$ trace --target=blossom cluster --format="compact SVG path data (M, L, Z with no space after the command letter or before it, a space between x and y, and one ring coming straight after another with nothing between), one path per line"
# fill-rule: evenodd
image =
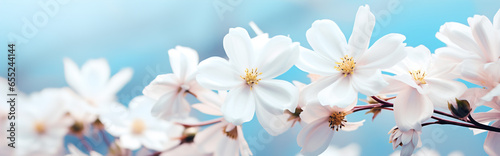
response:
M257 35L252 38L244 28L238 27L229 29L229 33L223 38L223 45L227 58L211 57L199 62L199 55L194 49L178 46L168 51L169 59L173 73L159 75L142 90L143 95L134 98L127 107L117 101L116 94L131 79L133 72L127 67L111 77L109 67L105 59L88 60L80 69L71 59L64 59L65 77L69 87L45 89L25 97L27 104L21 105L24 114L20 121L19 144L22 149L8 155L48 155L61 154L64 146L69 150L69 155L102 155L90 148L80 149L72 144L64 145L63 139L68 133L81 139L85 146L86 137L104 136L110 155L126 155L133 151L140 155L253 155L245 139L242 127L254 118L254 114L262 127L273 136L280 135L298 123L302 128L296 139L303 155L319 155L327 150L337 131L353 131L361 127L366 120L352 122L346 119L349 114L365 110L374 114L373 118L383 110L393 111L396 125L389 132L389 140L395 149L401 146L400 155L412 155L421 145L422 126L448 124L470 128L475 133L488 132L484 145L485 152L491 155L500 155L500 23L500 10L491 22L487 17L478 15L468 18L468 25L452 22L443 24L435 36L446 45L433 53L423 45L412 47L406 46L404 34L390 33L377 40L370 46L371 35L376 22L369 5L359 7L351 34L348 40L335 22L327 19L315 21L305 34L311 50L287 36L279 35L271 37L251 22L251 26ZM275 79L294 66L308 73L311 80L310 84ZM189 116L192 109L220 118L201 122ZM468 88L459 79L481 86L481 88ZM480 106L490 107L490 111L477 113L474 109ZM190 103L186 98L188 94L194 96L200 103ZM358 94L366 95L368 99L359 101ZM105 133L111 134L115 139L106 139ZM367 105L357 105L364 100ZM452 120L436 116L443 115ZM2 116L1 124L6 121Z

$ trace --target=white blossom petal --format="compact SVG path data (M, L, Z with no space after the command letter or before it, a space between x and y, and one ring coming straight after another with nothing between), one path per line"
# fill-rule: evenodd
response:
M223 104L221 109L224 115L224 118L229 122L235 125L240 125L245 122L252 120L255 110L256 101L254 93L251 91L249 87L245 85L246 86L241 86L229 91L224 104Z
M485 140L484 147L485 152L489 155L500 155L500 148L497 147L500 147L500 133L490 131L487 136ZM491 126L495 127L500 128L500 121L495 121Z
M357 129L361 126L362 126L365 121L366 120L361 120L363 121L355 122L348 122L344 123L344 127L342 127L342 130L345 131L353 131Z
M360 59L356 63L356 69L383 69L388 68L398 63L398 60L403 60L407 54L404 48L406 44L402 42L406 39L404 35L398 34L389 34L384 36L375 42L364 54L360 56Z
M318 155L324 151L325 151L332 139L334 132L329 126L329 122L325 119L320 119L306 125L299 133L297 137L297 141L298 145L302 147L301 153L305 155Z
M435 78L427 78L425 79L428 85L426 89L427 95L432 102L433 102L434 106L444 108L448 108L448 101L452 100L456 98L457 98L464 93L467 88L463 83L457 81Z
M223 42L223 46L230 63L237 66L238 70L244 71L245 68L248 68L253 66L255 62L254 63L255 56L251 55L255 55L253 46L251 40L251 39L246 30L240 27L235 27L237 28L230 28L229 33L224 37Z
M331 60L326 57L306 48L301 47L300 50L300 56L298 61L296 65L298 68L309 73L316 74L324 76L332 75L337 73L339 72L334 69L336 65L334 60Z
M375 25L375 16L372 14L368 5L364 5L366 6L360 6L357 12L356 16L352 33L349 39L348 46L348 50L353 57L355 58L358 56L363 55L363 54L368 48L373 29Z
M281 36L276 36L271 38L269 42L264 46L259 55L259 59L258 68L260 72L262 72L261 78L273 78L278 76L284 73L294 65L298 59L299 55L299 47L300 47L298 43L293 43L289 37Z
M276 115L283 113L284 110L287 109L294 112L298 104L298 89L290 83L286 81L282 80L261 80L258 84L253 86L253 93L256 95L258 104L271 113Z
M356 69L352 75L352 84L355 89L356 90L367 96L372 96L378 94L378 92L388 85L389 85L389 83L385 81L380 70L371 70L367 69L363 70L362 69L358 69L357 71Z
M415 127L420 127L422 122L428 119L432 116L434 109L431 101L425 96L421 94L415 89L410 88L400 92L397 96L394 103L394 114L396 123L398 127L402 131L407 131L411 129L418 129Z
M328 58L330 60L335 60L336 62L340 61L340 58L344 57L347 51L347 43L346 39L344 35L336 23L330 20L318 20L313 23L311 29L307 30L306 35L307 39L313 50L324 57Z
M473 37L477 42L479 46L482 51L483 52L479 54L483 57L484 60L489 62L498 60L499 56L498 51L500 51L500 44L497 44L500 42L499 33L493 26L491 22L486 16L481 16L477 15L473 17L468 19L469 24L471 28Z
M241 72L245 71L243 70L239 72L235 70L228 61L222 58L218 57L212 57L202 61L199 65L198 70L198 74L196 78L199 84L204 87L214 90L228 90L233 88L244 83L243 79L239 77Z
M176 46L175 49L171 49L168 51L171 68L172 68L173 72L179 79L184 80L186 79L195 72L199 61L198 55L196 51L188 47Z
M145 95L156 100L160 99L163 95L168 94L173 94L178 91L178 90L180 86L180 80L173 74L165 74L161 75L158 75L149 85L144 88L143 93Z
M352 85L352 81L350 77L343 77L341 74L341 77L336 81L332 84L329 85L318 93L318 97L319 101L322 105L335 106L342 108L344 108L352 104L352 103L356 103L358 98L358 93L354 88Z

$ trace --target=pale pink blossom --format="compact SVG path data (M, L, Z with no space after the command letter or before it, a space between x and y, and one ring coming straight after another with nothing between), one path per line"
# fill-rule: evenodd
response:
M143 94L157 101L151 111L154 117L159 117L166 120L177 119L186 117L190 111L190 106L185 97L188 93L197 96L201 96L205 92L209 92L209 90L205 89L199 85L195 78L199 59L196 51L190 48L178 46L168 51L170 64L174 73L159 75L147 86L143 89Z
M316 103L314 104L308 104L300 115L302 120L305 122L305 125L298 135L297 138L297 142L300 147L302 147L301 153L305 155L317 155L325 151L330 143L335 132L339 130L348 131L352 131L363 125L364 120L357 122L349 122L346 120L346 116L351 113L351 109L354 107L355 103L352 104L344 108L340 108L336 106L324 106Z

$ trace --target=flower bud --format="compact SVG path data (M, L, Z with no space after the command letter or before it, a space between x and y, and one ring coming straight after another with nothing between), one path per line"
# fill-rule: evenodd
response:
M470 114L471 110L472 110L468 101L466 100L460 100L455 98L455 102L450 103L449 101L448 103L448 107L452 114L457 117L460 118L465 118Z

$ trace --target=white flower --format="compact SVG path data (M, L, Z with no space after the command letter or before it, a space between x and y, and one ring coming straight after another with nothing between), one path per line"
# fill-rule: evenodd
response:
M199 146L203 151L211 153L215 155L219 155L238 156L240 152L242 156L253 155L243 135L243 132L241 126L237 126L230 123L223 119L220 123L217 123L211 126L200 132L195 136L194 140ZM203 101L203 103L193 105L193 107L199 110L204 113L211 115L219 116L223 113L220 110L221 106L224 102L227 95L227 91L219 91L219 96L213 96L218 98L212 99L208 101Z
M453 80L453 76L450 76L449 70L441 70L444 68L436 68L432 58L431 53L425 46L419 46L415 48L407 47L408 55L405 59L387 71L396 74L395 76L387 76L386 80L391 84L383 90L382 93L387 94L393 94L397 93L397 97L394 100L394 113L397 126L403 131L407 131L411 129L420 129L422 122L430 118L434 110L434 106L443 108L447 108L447 101L454 99L459 96L465 91L466 87L464 84Z
M54 89L45 89L40 92L34 93L30 95L29 99L24 101L23 104L18 106L19 110L16 116L16 126L18 126L16 137L16 142L18 145L17 149L23 149L21 150L17 150L17 155L54 155L61 151L63 147L64 137L67 133L69 127L72 123L71 119L66 115L66 111L64 108L64 104L61 95L67 90L61 89Z
M75 146L73 144L69 144L68 146L69 154L66 154L66 156L102 156L101 154L95 151L90 151L89 155L88 155L81 151Z
M105 59L96 59L87 61L82 67L81 70L70 58L64 58L64 69L66 81L71 88L80 96L87 106L74 106L82 108L78 111L84 111L90 114L86 118L96 118L99 114L102 107L116 102L116 94L131 78L133 72L131 68L126 68L121 70L116 74L110 78L110 69L108 63Z
M201 156L210 156L213 154L204 151L200 149L198 143L194 139L199 133L199 127L186 127L176 124L174 124L167 133L168 133L171 141L177 145L177 146L171 148L165 151L162 151L161 156L169 156L173 155L178 156L194 156L192 155ZM199 122L198 120L194 118L189 117L188 118L184 118L180 121L177 121L185 124L193 124Z
M327 149L322 153L317 156L359 156L361 152L361 147L358 145L360 144L352 143L342 148L332 145L329 145ZM303 155L299 153L297 156L303 156Z
M311 28L306 32L306 37L314 52L303 48L300 53L300 58L297 64L298 68L312 74L317 74L324 77L311 84L304 89L306 99L311 100L319 99L322 105L345 107L357 101L358 91L368 96L375 95L388 84L383 80L380 69L391 67L406 56L404 49L405 43L401 43L405 40L405 36L398 34L390 34L381 38L368 48L373 28L375 24L375 16L370 12L369 5L359 7L354 25L353 31L348 44L344 35L339 28L336 23L330 20L318 20L313 23Z
M263 116L263 111L267 111L272 114L280 114L286 109L294 112L297 102L297 98L298 92L291 83L281 80L272 79L282 74L292 67L298 57L299 43L292 43L290 38L283 36L276 36L272 38L259 49L257 43L253 43L245 29L239 27L230 29L228 34L224 37L223 44L224 48L229 59L229 61L219 57L212 57L205 60L200 63L197 79L201 86L214 90L230 90L222 107L222 111L225 119L235 125L240 125L253 119L255 111L259 120L267 120L267 116Z
M168 120L186 117L190 111L190 107L189 103L185 98L186 94L189 93L195 96L200 96L204 92L208 92L209 90L203 88L196 82L195 75L197 68L199 59L196 51L190 48L179 46L168 51L170 63L174 73L159 75L147 86L143 89L143 94L156 100L158 100L150 112L155 116Z
M334 132L339 130L348 131L352 131L363 125L364 120L357 122L347 122L345 117L351 113L351 109L355 106L355 102L344 108L340 108L336 106L323 106L318 103L314 103L306 106L304 110L301 114L301 118L306 124L300 132L297 137L297 142L300 147L302 147L301 153L305 155L317 155L321 153L326 150L333 136Z
M147 148L159 151L164 150L175 145L170 140L167 132L171 126L171 124L163 120L151 116L150 111L155 102L153 99L143 96L135 97L130 103L128 112L122 105L117 105L113 108L114 112L105 113L101 118L103 123L107 131L114 136L119 137L122 143L122 147L133 150L139 149L142 145Z
M389 142L393 144L393 149L395 149L399 146L403 147L402 148L401 155L404 156L409 156L413 154L414 149L419 147L423 144L422 143L420 139L421 129L413 129L406 131L402 131L397 127L396 126L389 131L390 136L389 138Z

